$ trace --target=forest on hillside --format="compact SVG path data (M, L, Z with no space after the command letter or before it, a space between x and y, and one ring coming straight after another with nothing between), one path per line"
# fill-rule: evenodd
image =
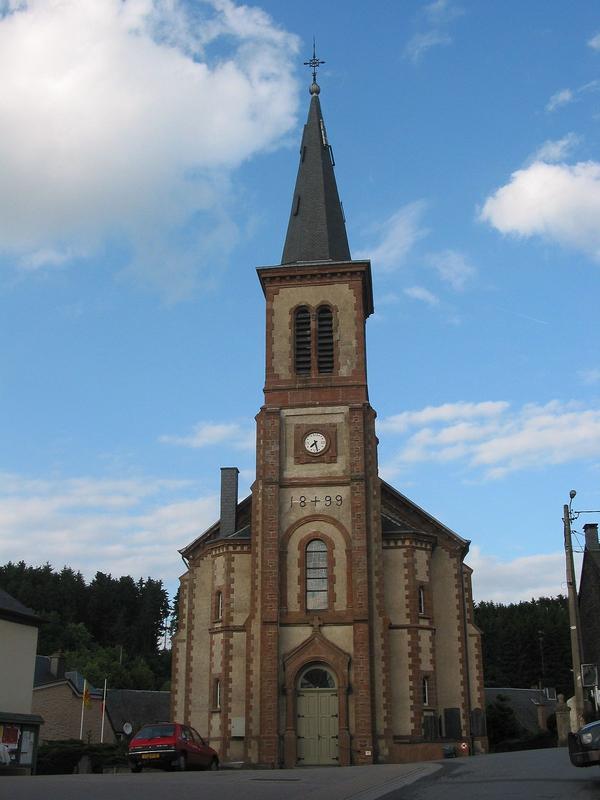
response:
M49 564L39 567L29 566L22 562L0 565L0 587L38 614L45 621L39 629L38 654L47 656L59 651L65 655L66 669L80 671L95 687L101 687L107 676L110 688L155 689L169 689L171 654L167 644L174 618L168 595L160 580L149 578L136 580L130 576L115 578L99 571L88 584L81 573L66 566L57 571Z
M481 602L475 606L475 623L482 631L482 645L485 687L495 687L529 688L536 686L552 687L569 697L573 691L573 683L571 665L570 632L567 598L561 595L555 598L540 598L506 605L490 602Z

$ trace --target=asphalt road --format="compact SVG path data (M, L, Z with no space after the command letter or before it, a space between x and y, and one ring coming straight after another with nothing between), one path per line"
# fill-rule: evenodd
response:
M406 787L385 795L385 800L593 800L600 798L600 767L576 768L570 764L567 750L562 748L497 754L453 760L432 776Z
M215 772L170 773L147 771L141 774L75 775L19 777L0 776L0 800L380 800L511 800L600 800L600 768L579 769L571 766L566 749L544 750L472 757L431 763L340 768L308 768L289 770L235 770Z

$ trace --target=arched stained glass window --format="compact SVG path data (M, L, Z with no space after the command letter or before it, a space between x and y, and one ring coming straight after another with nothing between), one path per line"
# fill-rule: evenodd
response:
M317 356L318 372L321 374L328 374L333 372L334 366L333 318L333 314L330 306L320 306L317 311Z
M301 306L296 309L294 317L294 350L295 370L296 374L303 375L310 375L311 371L311 322L309 309L305 306Z
M319 610L328 608L328 557L327 546L322 540L314 539L309 542L306 548L306 610Z

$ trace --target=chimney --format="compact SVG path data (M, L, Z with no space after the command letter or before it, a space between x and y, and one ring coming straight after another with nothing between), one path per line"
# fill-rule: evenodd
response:
M598 523L588 523L583 525L585 537L585 550L596 551L600 550L600 546L598 538Z
M65 662L64 655L60 651L53 654L49 657L49 668L51 673L55 678L60 679L65 678Z
M236 516L238 496L238 478L239 470L235 467L221 467L221 474L220 522L220 538L228 537L236 531Z

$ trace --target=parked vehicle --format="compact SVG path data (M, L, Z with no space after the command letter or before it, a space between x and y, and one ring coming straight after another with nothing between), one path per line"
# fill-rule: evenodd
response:
M600 765L600 720L585 724L580 730L575 733L570 733L568 739L569 756L572 764L578 767L587 767L596 765Z
M219 760L217 752L206 743L197 731L190 727L177 723L156 723L142 727L131 740L129 746L129 759L132 772L140 772L143 767L150 767L183 771L187 769L210 769L215 770L219 768Z

